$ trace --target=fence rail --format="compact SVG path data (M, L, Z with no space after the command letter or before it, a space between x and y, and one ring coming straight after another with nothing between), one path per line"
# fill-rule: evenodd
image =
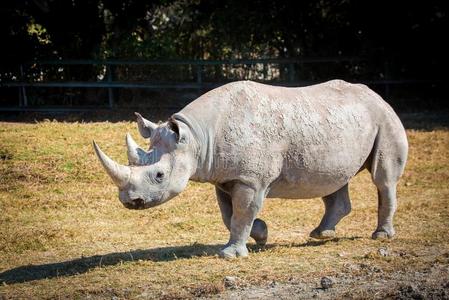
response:
M286 80L274 84L285 86L304 86L318 82L314 81L297 80L295 76L295 66L304 66L304 64L323 64L347 62L352 63L362 61L362 59L355 57L308 57L310 58L281 59L241 59L219 60L46 60L35 62L31 62L24 64L19 67L19 79L15 81L0 82L0 87L19 88L19 106L15 110L29 110L28 104L27 89L31 87L46 88L58 87L63 88L105 88L108 92L108 104L109 108L114 108L114 96L113 89L121 88L144 89L162 90L171 89L186 90L190 89L197 90L214 88L227 82L205 82L203 79L203 68L207 66L224 66L228 65L237 66L247 66L261 64L264 66L278 64L287 66L286 70L287 72ZM140 82L130 81L118 81L114 80L113 71L114 66L128 66L128 65L151 66L177 66L184 65L191 66L193 71L196 69L194 81L174 82L168 82L144 81ZM26 81L25 76L24 67L35 66L42 66L47 65L64 66L97 65L104 66L106 71L103 80L95 81ZM415 83L431 83L436 82L431 80L393 80L388 77L388 64L385 64L385 68L384 73L386 77L382 80L369 80L360 82L371 85L383 85L387 96L391 85L395 85ZM10 110L13 108L2 108Z
M349 57L340 56L336 57L318 57L296 58L274 58L252 59L238 59L216 60L113 60L115 59L107 60L44 60L37 62L31 62L27 64L52 65L199 65L203 66L208 65L235 65L242 64L246 65L261 64L267 64L311 63L323 63L349 61L359 61L362 59L355 57Z

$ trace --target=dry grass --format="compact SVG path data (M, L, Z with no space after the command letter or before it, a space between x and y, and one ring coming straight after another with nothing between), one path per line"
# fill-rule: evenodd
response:
M223 276L237 276L244 285L264 286L271 282L318 282L322 275L351 274L354 278L363 275L364 270L381 270L386 279L394 273L421 271L436 265L449 266L449 131L445 129L426 131L408 130L410 156L406 171L399 185L399 208L395 220L397 237L390 241L373 241L369 237L375 227L377 207L376 193L368 173L364 172L355 178L350 186L354 212L341 222L337 229L340 239L319 243L308 238L308 234L318 223L323 212L323 205L319 199L305 200L270 200L266 202L261 216L268 224L270 232L269 245L261 252L250 242L251 253L249 258L229 261L219 259L216 254L220 246L227 241L228 234L222 223L212 185L191 183L180 196L157 208L143 211L128 211L118 202L116 189L104 173L91 148L91 140L96 139L105 151L120 162L125 162L124 134L128 131L138 138L134 125L128 122L110 123L77 123L42 122L34 124L0 123L0 298L65 298L70 297L117 298L187 298L217 294L224 290ZM383 257L376 251L381 247L387 247L391 255ZM369 296L352 291L348 295Z

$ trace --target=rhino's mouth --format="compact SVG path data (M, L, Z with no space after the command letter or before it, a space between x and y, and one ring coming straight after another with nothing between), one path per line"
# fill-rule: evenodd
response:
M136 210L140 209L144 209L145 207L145 201L143 199L137 198L138 199L134 199L129 202L123 203L124 206L129 209L136 209Z
M140 198L136 198L138 199L134 199L129 202L126 202L122 204L128 209L139 210L141 210L153 207L159 204L160 201L146 201Z

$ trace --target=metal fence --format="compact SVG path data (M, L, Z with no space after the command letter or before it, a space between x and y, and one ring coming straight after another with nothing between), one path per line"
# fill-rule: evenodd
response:
M232 80L218 80L208 81L203 74L206 67L214 66L224 70L224 66L236 69L244 70L256 66L261 66L255 71L263 75L255 80L285 86L305 86L325 80L301 80L297 73L309 64L313 64L315 69L318 63L325 66L337 63L345 63L351 65L361 63L361 59L353 57L327 57L322 58L274 59L244 59L222 60L66 60L42 61L21 65L16 79L0 82L0 88L18 88L18 106L0 108L0 110L30 110L27 90L32 87L37 88L99 88L107 90L109 108L113 108L115 104L113 89L122 89L181 90L207 90L221 85ZM163 66L187 66L191 75L185 80L179 81L167 80L163 81L157 80L150 80L140 81L116 79L115 69L119 66L146 66L150 67ZM95 66L101 69L101 78L93 81L71 80L48 80L43 76L31 76L28 71L31 65L34 69L45 66L55 66L62 69L66 66ZM384 92L388 96L391 85L428 82L421 80L394 80L389 77L388 64L383 64L383 76L380 78L356 80L369 85L383 86ZM282 76L276 75L265 76L273 65L282 66ZM253 78L239 78L238 74L232 79L255 79ZM337 78L342 76L334 76Z

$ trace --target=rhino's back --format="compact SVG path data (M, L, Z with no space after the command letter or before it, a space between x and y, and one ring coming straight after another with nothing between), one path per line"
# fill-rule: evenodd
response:
M270 188L269 197L308 198L330 194L348 182L362 167L372 148L378 128L378 118L386 114L385 103L374 93L364 86L351 84L339 80L302 88L291 88L277 87L251 82L240 82L229 84L205 94L181 112L198 115L214 134L214 180L220 182L238 179L249 181L256 180Z

